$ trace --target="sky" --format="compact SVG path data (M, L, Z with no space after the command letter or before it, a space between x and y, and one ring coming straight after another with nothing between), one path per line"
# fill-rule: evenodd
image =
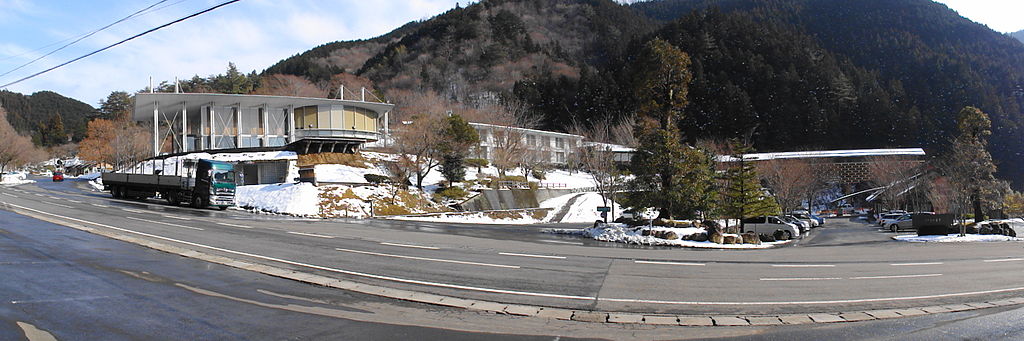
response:
M56 70L12 86L8 90L27 94L44 90L54 91L95 106L113 90L134 91L147 87L150 75L156 82L199 75L203 77L224 72L229 62L233 62L244 72L261 71L279 60L328 42L370 38L384 34L410 21L426 19L452 8L459 2L464 7L470 0L244 0L139 38ZM141 1L81 0L0 0L0 74L6 73L70 41L156 3L152 10L107 29L23 68L0 77L1 85L70 60L130 36L219 4L224 0L146 0ZM939 0L968 18L987 25L996 31L1009 32L1024 29L1024 0Z

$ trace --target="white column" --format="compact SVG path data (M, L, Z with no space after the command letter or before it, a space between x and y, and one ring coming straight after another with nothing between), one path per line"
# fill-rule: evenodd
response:
M159 112L159 102L154 102L152 124L153 122L153 129L152 133L153 141L153 156L159 156L159 124L158 120Z
M389 123L389 115L390 111L386 111L383 116L383 123L384 141L383 145L386 147L390 145L389 138L390 140Z
M187 121L187 109L186 102L182 101L182 119L181 144L182 152L187 152L188 150L187 141L188 143L188 136L187 132L188 128Z
M215 127L216 127L215 118L215 108L213 104L214 103L210 103L209 108L209 126L210 130L209 139L209 144L208 149L215 149L217 146L216 136L216 132Z
M287 108L288 132L288 142L290 143L295 142L296 138L295 133L295 127L294 106L290 105Z
M236 142L236 148L240 148L242 143L241 144L242 139L241 118L241 109L240 104L235 104L235 120Z
M261 127L262 136L261 141L261 146L266 146L269 144L268 137L268 133L270 109L266 102L263 106L262 118Z

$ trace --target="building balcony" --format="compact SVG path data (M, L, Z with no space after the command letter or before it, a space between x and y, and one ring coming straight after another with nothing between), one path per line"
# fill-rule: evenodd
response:
M368 131L341 129L308 128L306 129L299 129L295 130L296 138L297 140L306 139L336 139L355 140L365 142L372 142L380 139L381 135L380 133Z

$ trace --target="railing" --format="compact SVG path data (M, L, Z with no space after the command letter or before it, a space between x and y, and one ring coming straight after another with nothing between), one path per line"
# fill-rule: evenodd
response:
M380 139L380 134L376 132L356 130L338 129L310 128L305 129L296 129L296 137L300 139L303 138L315 138L319 137L334 138L350 138L374 141Z

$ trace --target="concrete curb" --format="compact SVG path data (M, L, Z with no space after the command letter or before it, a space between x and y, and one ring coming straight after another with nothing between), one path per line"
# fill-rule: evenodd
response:
M459 308L508 315L534 317L581 322L698 327L725 326L761 326L853 322L898 318L930 314L967 311L1024 304L1024 296L993 301L898 309L770 315L676 315L589 311L516 304L511 304L462 298L391 288L313 274L225 257L117 233L22 210L3 204L4 209L33 218L173 254L306 283L388 298L426 304Z

